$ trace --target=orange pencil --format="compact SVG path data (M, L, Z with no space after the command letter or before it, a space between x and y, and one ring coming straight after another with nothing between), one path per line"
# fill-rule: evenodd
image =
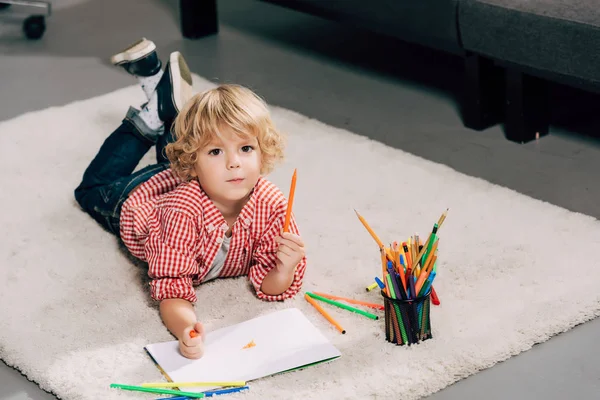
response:
M383 243L371 228L365 219L355 210L354 210L357 216L363 225L367 230L376 242L379 248L385 251L385 253L388 259L393 262L393 256L390 250L391 249L386 248Z
M327 312L318 304L317 305L316 301L306 294L304 295L305 299L318 310L321 314L343 334L347 333L346 332Z
M383 305L366 302L358 300L351 299L327 294L318 292L313 292L314 294L334 300L341 300L347 302L351 304L362 305L371 308L382 310L384 310L384 306Z
M294 196L296 184L297 172L295 168L292 179L290 190L288 202L285 218L284 227L284 232L289 232L289 227L291 216L293 200L294 200Z
M354 210L357 216L361 222L376 242L380 249L385 247L379 238L371 228L365 219L355 210Z

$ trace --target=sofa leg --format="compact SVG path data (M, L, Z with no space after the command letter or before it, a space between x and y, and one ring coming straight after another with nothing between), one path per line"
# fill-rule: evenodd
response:
M182 35L186 38L190 39L194 39L218 33L217 0L180 0L180 18Z
M516 69L508 68L506 71L506 107L505 132L506 138L514 142L523 143L540 138L549 133L549 112L548 85L546 81L542 79L528 75Z
M469 128L477 130L482 130L499 123L502 119L504 99L504 74L501 68L495 66L492 60L483 57L476 54L470 54L465 57L464 91L461 106L461 112L464 125Z

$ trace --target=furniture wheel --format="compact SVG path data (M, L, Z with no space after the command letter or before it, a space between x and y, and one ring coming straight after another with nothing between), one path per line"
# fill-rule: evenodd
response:
M26 36L30 39L38 39L42 37L46 29L45 20L44 16L38 16L34 15L29 17L24 21L23 25L23 29Z

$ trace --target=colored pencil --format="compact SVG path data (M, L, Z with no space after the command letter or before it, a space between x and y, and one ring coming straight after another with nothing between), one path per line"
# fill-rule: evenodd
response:
M441 228L442 223L444 222L447 216L447 214L449 210L449 208L445 211L444 211L440 217L440 218L437 223L439 229L440 228Z
M297 172L295 168L292 178L289 196L288 201L285 218L284 227L284 232L289 232L289 226L291 218L292 208L294 197L296 184L297 174Z
M371 319L377 320L380 318L376 315L357 308L353 307L347 305L331 299L321 296L315 294L310 292L306 292L306 296L307 295L313 298L335 306L358 314L362 315Z
M180 396L184 396L192 398L204 398L206 394L199 392L187 392L176 390L167 389L159 388L149 388L138 386L118 384L111 384L110 387L124 390L133 391L152 393L163 394L168 394Z
M405 294L406 292L406 281L404 267L402 264L402 259L403 259L402 255L400 255L399 260L399 268L397 268L400 277L400 281L402 285L404 292Z
M384 248L384 245L376 234L372 229L364 218L355 210L354 210L357 216L363 225L367 230L376 242L379 247L380 248Z
M213 390L204 392L205 397L211 397L240 392L251 389L249 386L244 386L240 387L237 387L222 389ZM154 400L189 400L189 398L185 396L177 396L175 397L167 397L169 398L162 397Z
M381 256L382 270L382 279L385 284L385 276L387 272L387 259L385 255L385 250L384 252L383 247L380 252ZM384 293L389 296L389 291L386 286L383 289Z
M382 249L385 253L387 258L391 260L391 261L395 261L392 253L390 249L386 248L383 243L377 235L372 229L364 218L355 210L354 210L357 216L363 225L375 241L380 249Z
M435 241L435 242L431 248L431 250L428 254L427 257L423 263L422 267L425 268L429 267L429 266L433 267L433 264L431 264L432 256L433 258L436 254L437 249L439 241L439 239Z
M412 260L410 252L408 246L407 242L403 242L402 245L405 256L405 260L407 261L406 265L407 271L410 266L412 269Z
M440 229L442 224L446 218L446 217L449 210L448 208L440 217L437 223L437 228L434 227L427 240L424 244L423 248L419 253L416 259L417 260L413 260L407 264L414 268L414 263L421 259L427 248L429 243L432 239L432 236Z
M417 286L415 288L418 295L421 291L421 289L426 280L429 276L432 269L428 268L423 270L419 276L419 277L415 286ZM434 263L437 256L433 256L433 259L430 260L430 264Z
M331 324L335 326L337 330L344 334L346 333L345 329L342 328L340 324L336 321L312 298L305 293L305 299L323 315Z
M142 387L155 388L165 388L188 387L216 386L231 387L239 387L247 385L245 381L216 381L214 382L165 382L145 383L141 384Z
M341 300L347 302L351 304L362 305L371 308L375 309L384 310L384 306L380 304L371 303L347 298L338 296L334 296L332 295L319 292L313 292L314 294L334 300ZM375 287L377 286L377 283L374 283Z

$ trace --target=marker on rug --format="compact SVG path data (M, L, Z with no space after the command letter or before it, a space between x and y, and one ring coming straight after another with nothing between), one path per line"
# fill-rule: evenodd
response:
M139 386L143 387L154 388L169 388L192 387L213 386L236 387L242 387L246 385L246 381L207 381L205 382L155 382L143 383Z
M117 388L123 390L143 392L149 393L164 394L168 394L188 397L189 398L204 398L206 394L199 392L188 392L184 391L161 388L150 388L139 386L119 384L110 384L110 388Z
M250 389L250 387L246 385L246 386L229 388L221 389L217 389L212 391L202 392L207 397L219 396L225 394L235 393ZM155 400L189 400L190 398L186 396L175 396L177 397L171 397L166 398L164 397L158 398Z
M332 299L309 292L306 292L306 294L314 299L319 300L324 302L346 310L353 312L375 320L379 318L377 315L367 312L357 308L349 306L345 304Z
M205 392L206 397L218 396L220 395L239 392L247 390L251 389L250 388L249 386L242 386L244 387L239 387L222 389L218 389L213 391Z
M378 286L382 289L386 288L385 287L385 284L377 277L375 277L375 280Z
M339 331L343 334L345 334L346 330L335 320L313 299L305 293L305 300L307 301L333 325Z
M314 294L334 300L339 300L347 302L347 303L361 305L371 308L380 309L380 310L384 310L384 306L380 304L376 304L348 298L337 296L332 295L320 292L313 292ZM378 286L375 282L374 284L376 288Z

